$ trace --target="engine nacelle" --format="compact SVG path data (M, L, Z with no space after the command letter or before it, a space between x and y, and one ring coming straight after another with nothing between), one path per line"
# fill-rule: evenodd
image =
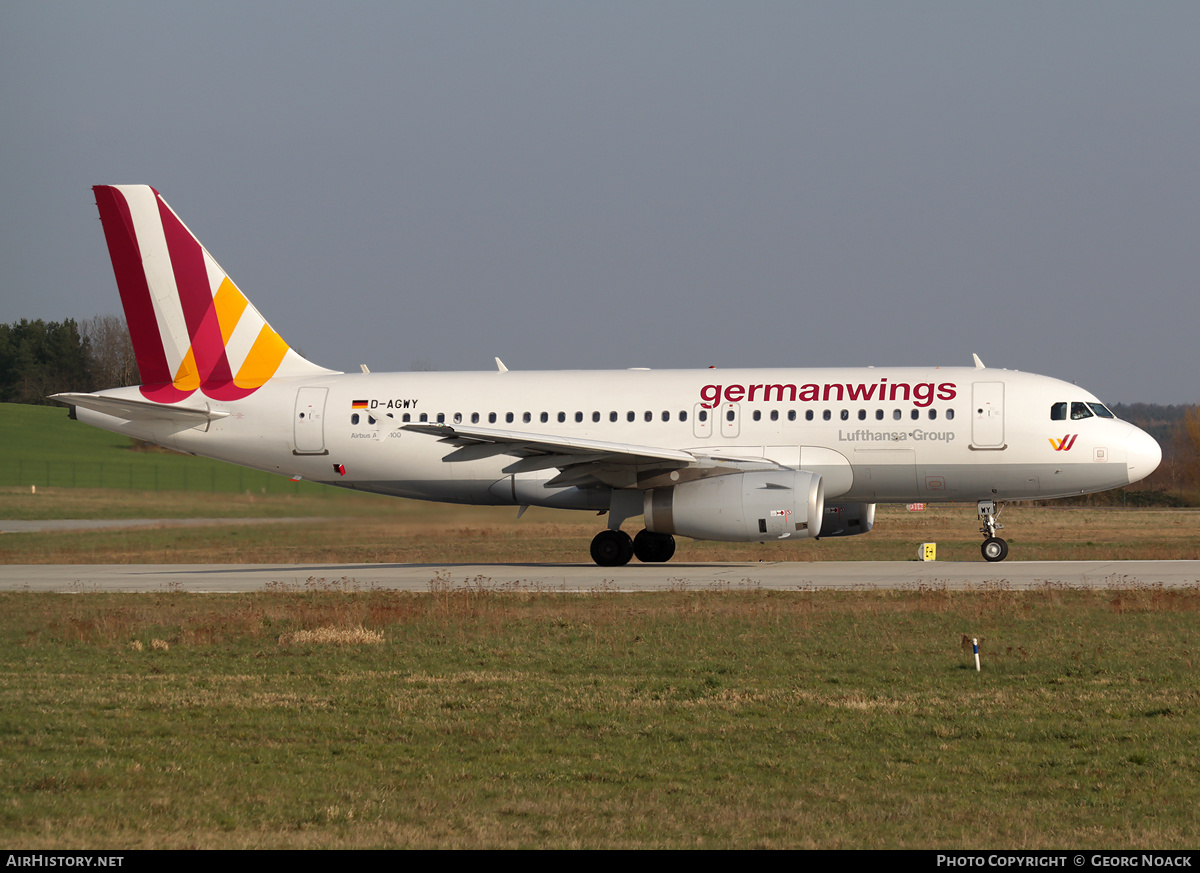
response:
M645 526L651 532L673 534L698 539L738 542L753 542L792 538L805 538L819 535L824 501L821 477L806 471L785 470L779 471L738 473L691 481L668 487L649 490L644 497Z
M873 527L876 505L872 503L859 503L857 504L833 504L824 506L823 518L819 536L824 537L850 536L869 532Z

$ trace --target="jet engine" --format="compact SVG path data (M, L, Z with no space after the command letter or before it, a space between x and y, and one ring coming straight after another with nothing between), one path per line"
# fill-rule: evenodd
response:
M820 532L824 499L821 477L807 471L784 470L776 471L736 473L649 490L644 497L644 515L647 530L655 533L674 534L699 539L738 542L752 542L817 536Z

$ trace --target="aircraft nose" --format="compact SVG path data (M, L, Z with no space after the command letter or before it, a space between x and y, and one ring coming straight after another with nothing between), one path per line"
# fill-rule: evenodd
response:
M1134 428L1127 441L1127 476L1130 483L1136 482L1150 475L1160 464L1162 457L1161 448L1155 439L1140 429Z

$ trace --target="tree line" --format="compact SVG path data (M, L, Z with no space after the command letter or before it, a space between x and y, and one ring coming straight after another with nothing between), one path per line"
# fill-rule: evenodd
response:
M139 384L137 365L125 323L117 316L107 315L80 320L68 319L61 322L23 319L11 324L0 324L0 401L39 405L55 405L47 395L64 392L85 392Z

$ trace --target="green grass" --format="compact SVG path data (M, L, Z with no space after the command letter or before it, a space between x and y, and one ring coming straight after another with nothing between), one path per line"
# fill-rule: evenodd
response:
M49 487L191 491L191 492L331 495L339 490L307 482L293 482L284 476L252 470L217 461L154 448L139 448L127 437L69 420L67 408L0 403L0 445L5 449L5 462L0 468L0 487Z
M1189 848L1200 840L1199 718L1195 668L1199 592L1147 589L1120 592L830 593L710 592L576 596L435 590L427 594L311 590L217 597L183 595L0 595L0 842L11 847L794 847ZM285 642L296 629L364 627L383 634L384 643L336 646ZM984 670L977 674L961 635L980 636Z

